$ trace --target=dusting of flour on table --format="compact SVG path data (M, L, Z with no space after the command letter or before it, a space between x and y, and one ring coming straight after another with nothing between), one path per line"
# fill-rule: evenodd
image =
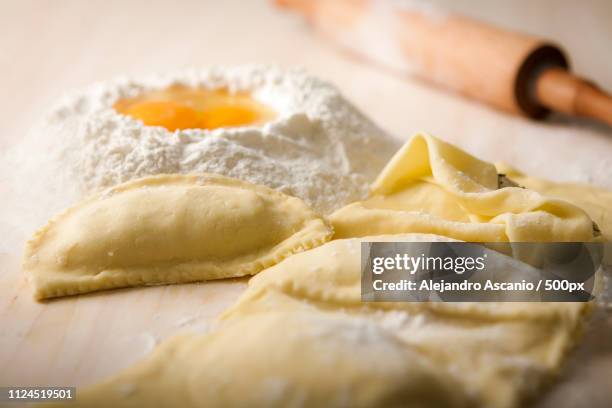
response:
M33 208L44 209L37 224L55 212L71 204L91 192L139 177L163 173L211 172L265 185L301 198L314 208L324 214L365 196L370 183L397 148L397 143L357 110L331 85L298 70L284 71L276 67L244 66L240 67L215 67L136 79L123 78L95 85L67 96L59 102L41 124L10 154L22 172L20 180L34 199L28 200ZM134 97L144 92L164 89L172 85L250 92L253 98L277 111L277 118L263 125L209 130L197 129L170 131L162 127L146 126L140 121L117 113L112 105L120 99Z

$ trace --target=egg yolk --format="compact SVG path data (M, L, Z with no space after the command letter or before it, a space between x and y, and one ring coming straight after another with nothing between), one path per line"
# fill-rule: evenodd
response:
M120 113L142 121L147 126L161 126L171 131L187 129L212 129L261 124L273 119L276 115L270 108L255 100L247 94L241 93L230 93L225 90L192 89L184 87L174 87L166 90L153 92L131 99L123 99L116 103L114 108Z
M145 125L150 126L160 126L172 131L179 129L199 128L199 116L196 110L186 105L171 101L144 101L135 104L127 108L123 113L134 118L142 120Z

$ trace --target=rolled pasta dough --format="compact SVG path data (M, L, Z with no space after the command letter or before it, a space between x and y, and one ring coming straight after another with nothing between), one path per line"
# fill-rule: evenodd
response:
M471 242L530 241L589 241L593 239L593 224L585 211L566 201L545 196L535 191L517 187L498 188L498 175L495 166L477 159L455 147L429 135L417 134L392 158L372 186L372 194L367 200L347 205L331 215L330 219L335 229L335 238L343 238L394 233L433 233Z

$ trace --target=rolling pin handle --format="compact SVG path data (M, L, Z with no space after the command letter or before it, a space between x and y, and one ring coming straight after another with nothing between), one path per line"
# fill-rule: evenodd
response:
M600 120L612 126L612 97L601 90L595 85L585 80L573 75L566 70L555 68L551 68L541 72L536 81L535 93L538 101L544 106L550 109L570 115L575 115Z

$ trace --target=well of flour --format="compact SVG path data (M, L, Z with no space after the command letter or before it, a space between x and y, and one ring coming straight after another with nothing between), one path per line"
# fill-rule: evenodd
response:
M61 100L39 126L9 155L21 173L17 179L31 194L29 214L36 214L35 208L44 209L35 222L40 223L53 211L67 206L88 193L132 179L153 174L207 172L220 174L271 187L303 199L318 211L328 213L348 203L364 197L369 184L396 149L397 143L358 111L330 84L299 71L284 71L276 67L246 66L242 67L216 67L137 79L120 79L98 84L70 95ZM159 126L146 126L139 120L117 113L113 107L117 101L147 92L165 89L174 85L210 89L226 89L230 92L247 92L256 100L268 106L279 115L266 124L230 128L177 130L173 132Z

